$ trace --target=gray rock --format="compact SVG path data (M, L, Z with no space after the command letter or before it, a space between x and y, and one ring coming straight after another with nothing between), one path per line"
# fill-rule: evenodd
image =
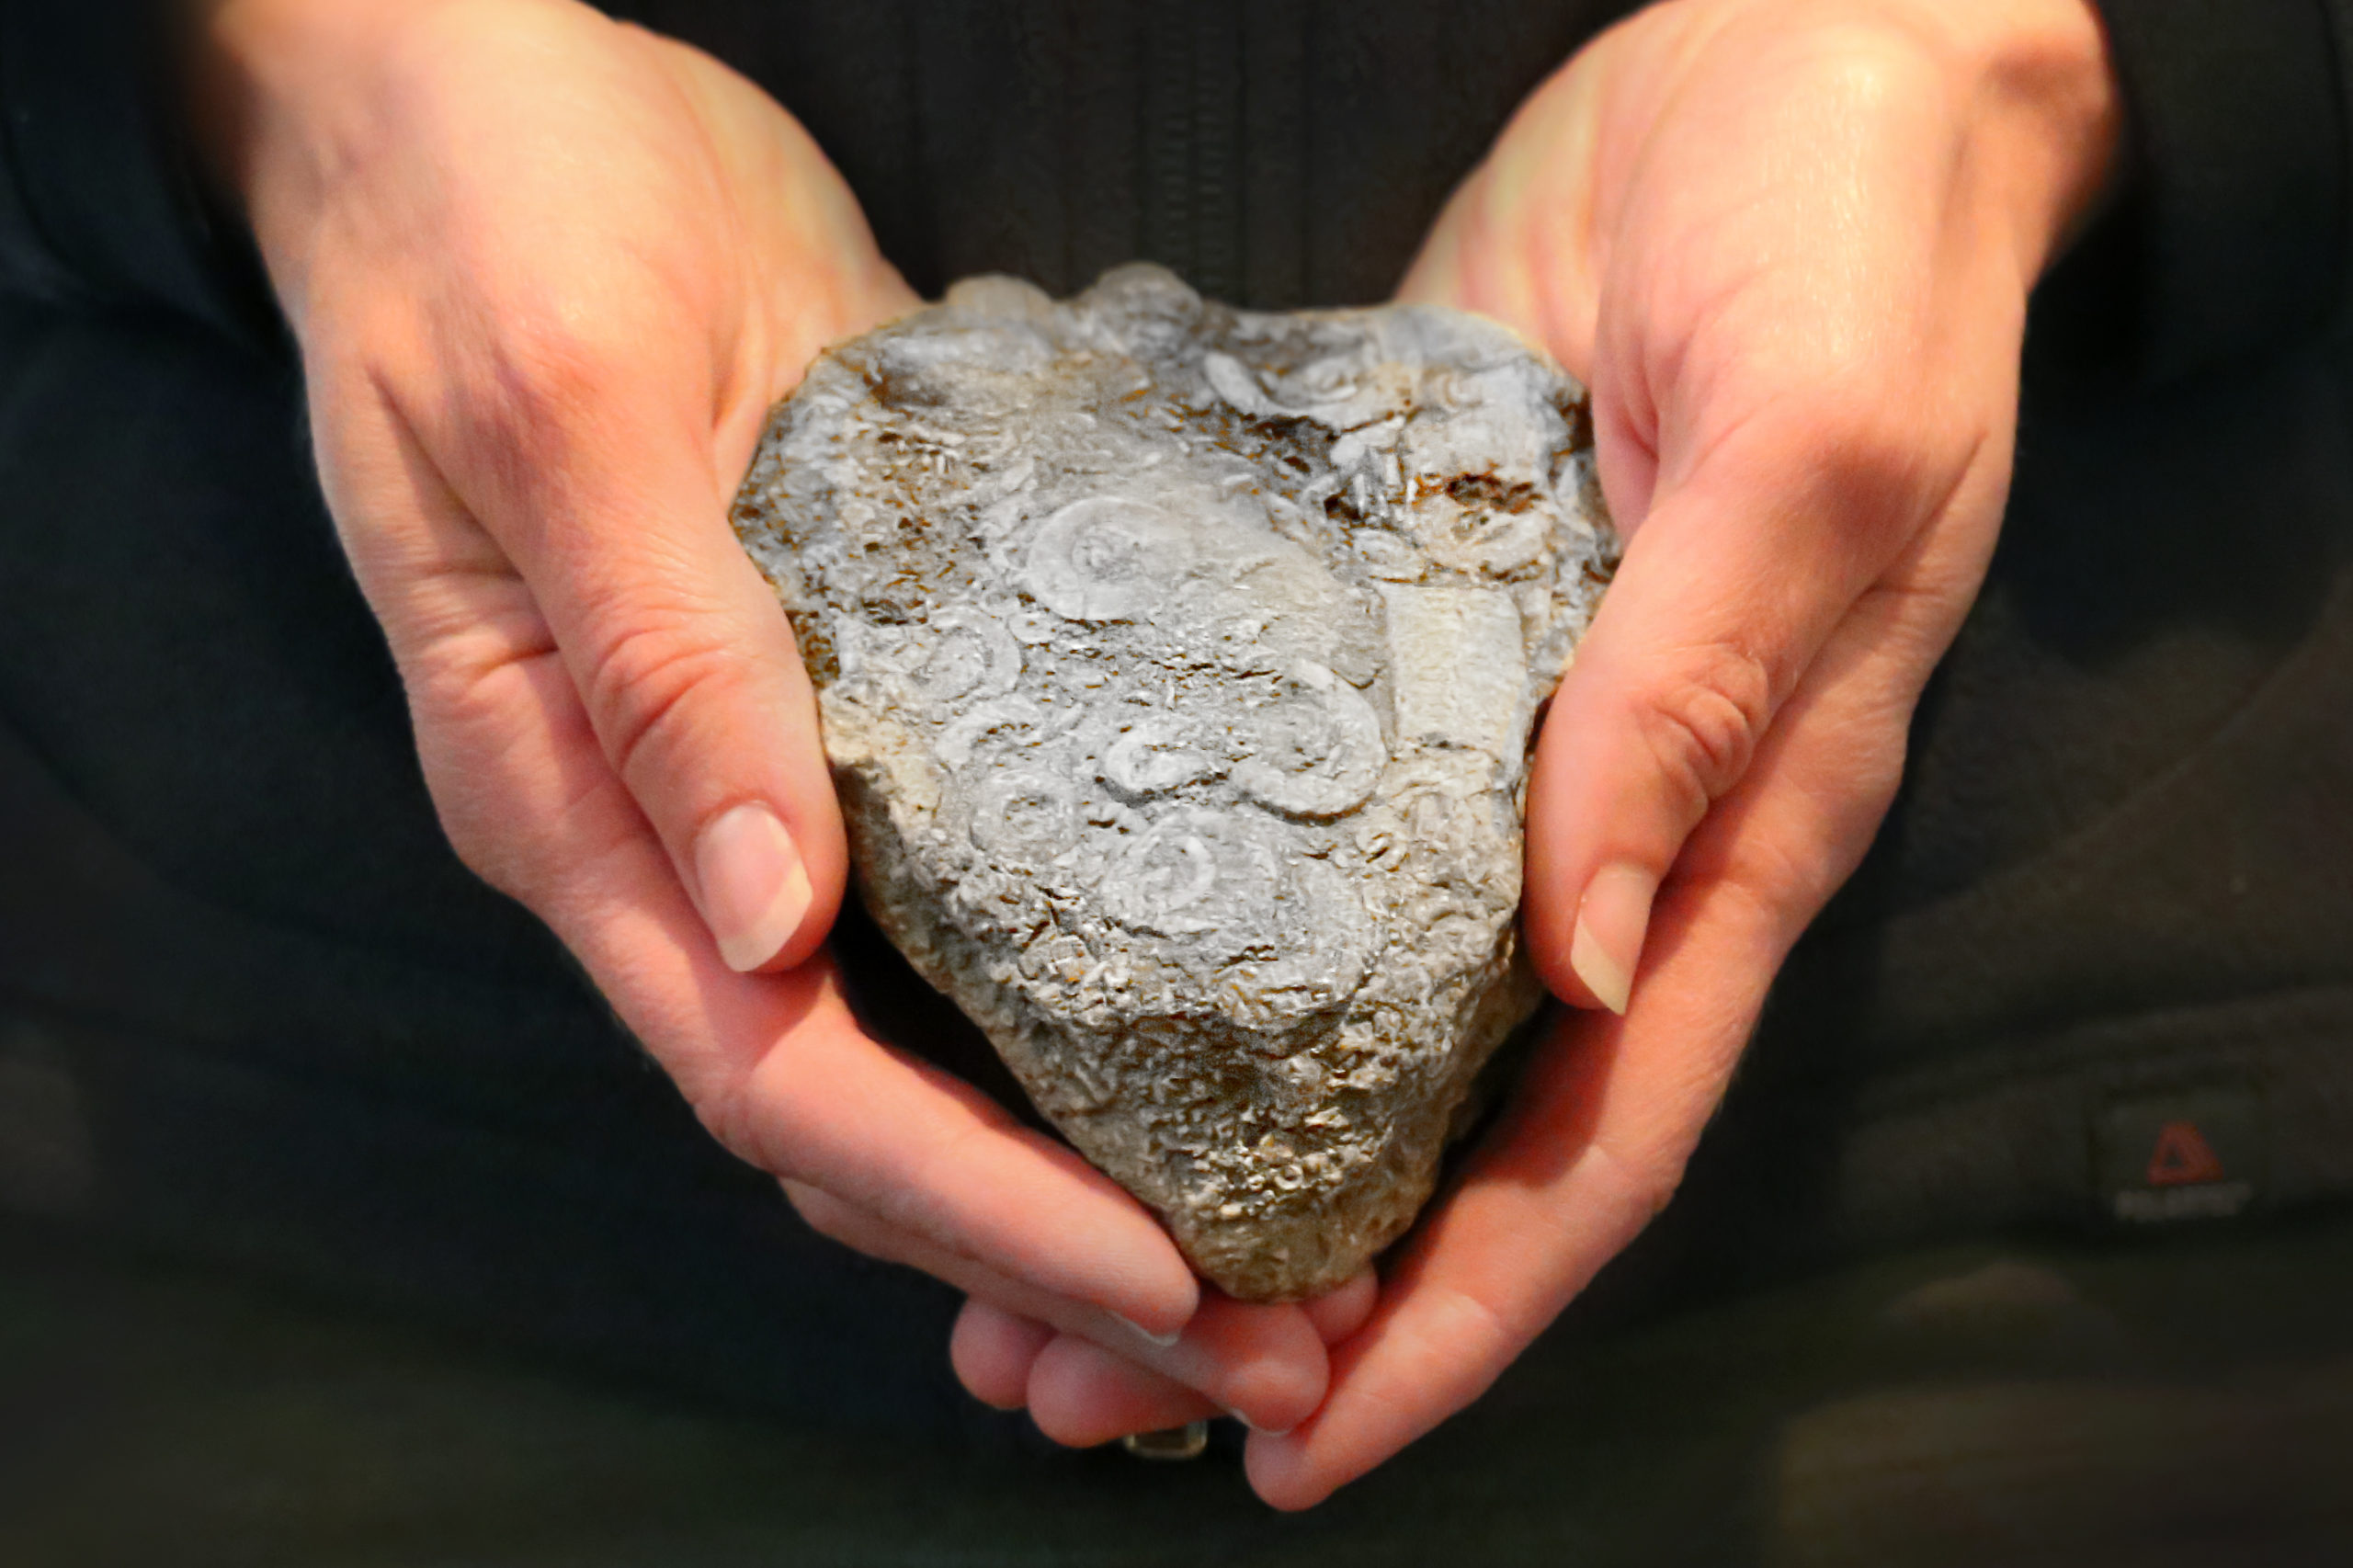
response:
M1533 717L1592 614L1615 551L1593 478L1583 390L1506 330L1470 315L1418 307L1267 315L1208 305L1163 269L1122 267L1066 305L1001 277L964 282L939 305L827 353L773 418L735 509L739 534L784 601L819 688L823 723L870 907L917 970L978 1021L1045 1115L1091 1160L1157 1212L1200 1272L1240 1299L1298 1300L1341 1283L1405 1229L1430 1192L1445 1136L1480 1064L1540 998L1517 944L1526 767Z

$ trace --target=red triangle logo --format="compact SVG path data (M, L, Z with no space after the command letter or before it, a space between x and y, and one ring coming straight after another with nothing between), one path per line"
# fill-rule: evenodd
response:
M2143 1179L2150 1187L2163 1187L2200 1184L2223 1179L2224 1166L2194 1122L2183 1119L2165 1122L2158 1131Z

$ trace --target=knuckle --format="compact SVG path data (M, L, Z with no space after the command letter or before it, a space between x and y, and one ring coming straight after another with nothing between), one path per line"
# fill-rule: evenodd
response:
M404 654L401 664L421 770L445 838L468 869L490 885L541 913L548 869L543 835L517 829L517 794L547 781L512 766L519 714L530 708L548 647L506 630L493 630L485 619L465 632L438 637ZM559 820L569 813L580 796L565 789L540 802L539 821Z
M1688 1166L1688 1154L1658 1150L1634 1155L1598 1141L1589 1147L1588 1159L1605 1176L1630 1210L1638 1214L1643 1223L1656 1216L1669 1205L1681 1185Z
M665 1060L663 1063L705 1131L722 1147L742 1162L778 1178L792 1205L806 1217L822 1190L812 1185L790 1131L778 1113L773 1094L763 1092L757 1069L748 1075L722 1065L704 1064L699 1071L692 1059L684 1062Z
M1905 387L1895 385L1875 366L1847 365L1834 368L1818 378L1809 421L1809 459L1833 506L1877 511L1899 503L1919 486L1931 442L1923 439L1923 422L1915 416Z
M718 1145L744 1163L778 1176L788 1198L797 1210L802 1208L795 1182L789 1173L775 1169L754 1135L752 1096L745 1085L693 1085L679 1083L679 1088L702 1129Z
M1030 1393L1029 1416L1040 1434L1062 1448L1087 1449L1104 1440L1105 1436L1076 1396L1063 1389L1057 1381L1045 1380Z
M499 800L470 762L466 746L453 744L445 730L419 727L419 755L427 791L445 838L463 867L484 883L529 907L538 890L529 871L531 863L510 826L503 832Z
M821 1189L795 1182L787 1184L786 1189L789 1199L801 1218L815 1233L840 1244L858 1246L861 1231L856 1221L856 1210Z
M1924 106L1940 105L1949 90L1950 51L1940 36L1928 29L1881 19L1838 18L1816 21L1805 41L1812 66L1808 88L1819 103L1825 103L1865 124L1918 112Z
M586 310L569 308L559 299L541 298L535 305L513 312L502 323L489 353L490 403L501 431L517 442L541 444L572 431L620 381L624 361L620 353L582 324Z
M501 835L486 831L482 813L468 802L449 801L437 792L434 803L443 833L460 863L479 880L511 897L522 899L524 892L511 857L501 851Z
M606 753L619 777L634 786L667 731L688 722L699 707L721 697L734 682L734 665L730 652L690 629L662 619L637 619L612 634L596 654L584 692Z
M1661 775L1694 820L1745 775L1771 712L1773 685L1768 666L1756 653L1722 640L1690 648L1636 709L1643 738Z
M465 468L492 477L498 492L510 501L562 502L563 483L581 462L626 449L627 403L642 382L615 323L597 321L616 312L544 277L508 279L487 290L495 327L474 340L461 362L446 424ZM560 517L565 507L519 507L527 517L546 509Z
M1456 1346L1464 1360L1475 1365L1499 1366L1519 1352L1533 1335L1535 1325L1520 1322L1518 1314L1472 1290L1458 1286L1444 1286L1433 1292L1430 1306L1444 1314L1448 1342Z

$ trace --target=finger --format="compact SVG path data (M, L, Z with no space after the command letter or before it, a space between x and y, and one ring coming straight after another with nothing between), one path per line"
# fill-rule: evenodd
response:
M1555 993L1574 1003L1624 1011L1641 962L1653 901L1693 829L1747 774L1760 742L1859 595L1890 579L1920 550L1933 518L1996 507L2009 468L2006 438L1922 459L1905 412L1853 407L1861 392L1802 389L1716 442L1693 464L1670 466L1544 722L1529 799L1530 870L1524 919L1531 953ZM1966 606L1966 591L1951 595L1945 630Z
M579 874L608 885L560 887L551 898L558 935L583 958L719 1139L741 1157L782 1177L824 1188L923 1241L930 1253L909 1260L959 1284L949 1260L981 1267L1166 1335L1177 1332L1195 1315L1199 1287L1180 1254L1145 1210L1072 1152L1020 1124L978 1090L946 1073L879 1045L857 1028L831 965L822 957L784 974L749 979L733 975L710 951L650 836L638 836Z
M1378 1300L1379 1287L1375 1273L1369 1267L1329 1293L1301 1305L1326 1346L1336 1345L1354 1335L1369 1318Z
M453 844L471 867L533 908L576 955L699 1114L733 1153L764 1169L839 1190L999 1269L1170 1334L1183 1326L1199 1299L1193 1275L1165 1233L1135 1201L1066 1148L1026 1128L961 1080L875 1044L856 1027L829 965L817 961L756 983L730 974L634 800L609 767L533 597L414 444L387 438L373 449L355 440L337 477L381 509L408 508L401 526L367 530L354 559L390 633L412 704L426 778Z
M587 298L556 285L510 310L494 329L440 346L437 363L392 381L436 387L435 395L401 400L395 410L426 456L519 572L551 631L607 759L653 825L723 959L735 970L791 966L815 949L841 894L847 858L808 677L776 597L739 547L728 521L729 505L748 457L759 392L731 381L724 343L652 320L628 280Z
M522 537L519 563L551 622L608 760L654 826L726 962L739 971L798 963L827 929L846 876L846 849L819 738L813 691L774 594L745 555L725 521L730 490L713 483L707 452L688 444L697 431L690 426L673 432L667 466L653 454L582 452L560 483L543 479L522 502L538 515L508 530Z
M1069 1446L1087 1446L1132 1432L1159 1429L1222 1413L1219 1407L1190 1388L1082 1339L1056 1335L1035 1359L1026 1400L1041 1432ZM1378 1296L1376 1278L1369 1268L1329 1294L1302 1304L1302 1309L1328 1346L1355 1334L1372 1312ZM1257 1426L1242 1411L1226 1411L1254 1430L1286 1430Z
M1253 1438L1246 1460L1254 1488L1277 1508L1306 1508L1384 1460L1476 1398L1595 1273L1649 1221L1672 1187L1685 1151L1682 1133L1702 1122L1750 1023L1758 985L1730 993L1704 976L1754 973L1764 945L1745 903L1711 909L1703 897L1681 896L1662 903L1656 948L1659 975L1626 1017L1573 1015L1529 1069L1493 1153L1478 1159L1387 1281L1370 1323L1334 1352L1334 1388L1323 1409L1286 1438ZM1679 1050L1656 1049L1668 1037Z
M1230 1413L1195 1390L1074 1335L1056 1335L1032 1364L1025 1398L1032 1420L1045 1436L1068 1447L1090 1447L1134 1433L1162 1430Z
M1649 981L1623 1017L1586 1014L1567 1019L1531 1064L1503 1122L1386 1279L1371 1321L1334 1353L1333 1390L1317 1414L1287 1438L1253 1438L1247 1460L1254 1485L1277 1507L1308 1507L1472 1401L1665 1204L1745 1045L1772 976L1792 940L1858 859L1894 790L1920 661L1901 647L1911 626L1928 613L1904 597L1875 594L1827 650L1743 788L1724 802L1691 846L1691 864L1660 900Z
M1016 1409L1031 1403L1030 1369L1048 1345L1086 1346L1094 1359L1064 1358L1045 1385L1051 1413L1039 1417L1041 1429L1058 1440L1079 1447L1219 1413L1219 1407L1194 1390L1074 1336L1063 1335L1046 1323L1005 1310L981 1296L971 1296L961 1311L951 1340L951 1362L967 1391L997 1409ZM1327 1346L1351 1335L1371 1312L1378 1290L1370 1268L1326 1296L1302 1304L1302 1309Z
M950 1339L950 1362L961 1383L976 1399L999 1410L1016 1410L1025 1406L1030 1370L1040 1351L1056 1337L1056 1331L1049 1324L1006 1311L978 1298L968 1298L960 1312Z
M1274 1430L1294 1426L1323 1398L1328 1381L1328 1358L1313 1325L1300 1308L1243 1304L1209 1289L1179 1335L1156 1338L1129 1319L1040 1288L966 1256L952 1254L934 1242L830 1193L799 1183L787 1183L787 1192L813 1227L869 1255L913 1266L957 1286L992 1307L1050 1324L1063 1335L1087 1341L1156 1375L1196 1391L1216 1406Z
M603 873L620 887L558 895L557 933L590 965L723 1144L765 1170L835 1194L925 1242L935 1261L959 1260L1131 1321L1155 1334L1176 1334L1193 1317L1199 1294L1192 1273L1163 1230L1135 1201L1072 1152L1019 1123L981 1092L947 1073L881 1046L858 1030L830 963L822 957L784 974L748 980L732 975L710 951L654 846L642 837L615 854ZM918 1257L909 1259L956 1283L957 1276Z
M856 1028L829 963L821 959L753 988L745 1020L714 1017L720 1032L765 1033L777 1042L741 1081L725 1081L697 1107L727 1144L766 1170L823 1190L922 1241L934 1259L910 1258L944 1278L961 1282L940 1266L956 1258L1131 1322L1152 1334L1176 1334L1195 1314L1199 1291L1188 1266L1151 1214L1069 1149L1020 1124L983 1094L947 1073L877 1045Z

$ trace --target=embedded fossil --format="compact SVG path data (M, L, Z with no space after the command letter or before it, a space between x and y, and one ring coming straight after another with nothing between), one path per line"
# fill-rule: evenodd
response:
M1041 1110L1082 1152L1155 1210L1204 1275L1245 1300L1297 1300L1341 1283L1404 1229L1430 1192L1444 1139L1480 1064L1540 997L1516 947L1525 773L1532 720L1593 612L1615 549L1593 479L1582 389L1504 329L1462 313L1411 307L1275 315L1208 305L1159 267L1121 267L1066 305L1005 278L968 280L938 305L827 353L773 418L736 506L737 530L790 612L813 676L859 875L877 922L924 975L979 1022Z

